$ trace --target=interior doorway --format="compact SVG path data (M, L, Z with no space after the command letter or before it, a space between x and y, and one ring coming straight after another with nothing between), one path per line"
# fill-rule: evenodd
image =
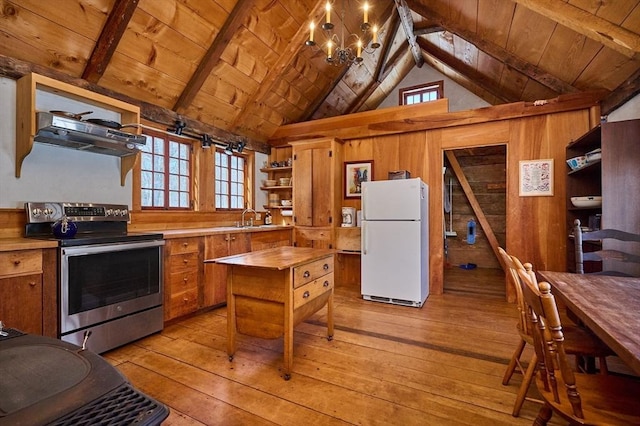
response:
M444 156L443 186L444 214L444 293L465 293L505 298L505 275L491 245L488 235L492 234L498 245L504 247L506 238L506 145L467 148L445 151ZM490 229L483 229L482 223L486 223Z

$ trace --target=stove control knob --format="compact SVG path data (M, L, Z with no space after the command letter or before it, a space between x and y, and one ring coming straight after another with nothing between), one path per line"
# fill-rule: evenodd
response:
M41 209L37 208L36 208L32 210L32 216L34 217L38 217L44 212Z
M113 211L112 209L108 209L105 211L105 215L108 217L113 215Z
M114 214L114 216L121 216L121 209L115 209Z
M123 209L121 212L121 216L125 217L125 215L126 217L128 213L127 209Z
M53 209L49 208L45 208L43 211L43 214L47 216L49 216L53 214Z

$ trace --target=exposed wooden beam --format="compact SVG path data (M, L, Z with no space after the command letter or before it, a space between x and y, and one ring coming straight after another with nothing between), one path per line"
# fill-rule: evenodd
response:
M83 72L82 78L90 82L97 83L104 73L137 7L139 0L116 0L112 9L108 16L104 26L94 47L93 51Z
M416 35L414 34L413 21L410 8L408 6L405 0L394 0L398 14L399 14L403 28L405 32L409 46L416 63L416 66L420 68L424 63L424 58L423 58L419 47L416 41Z
M637 34L577 7L567 2L555 0L513 0L514 2L527 8L606 46L632 59L640 59L640 35Z
M350 114L348 113L358 112L361 107L365 104L375 91L391 72L395 68L398 63L402 61L405 55L409 55L408 50L404 49L404 44L398 48L394 54L386 63L383 73L378 78L371 81L361 96L358 97L352 105L351 104L345 113Z
M422 16L452 33L474 45L483 52L519 72L545 86L559 94L575 93L580 92L580 90L552 75L546 72L540 68L520 59L506 50L480 37L476 34L446 20L438 15L433 11L416 0L408 0L411 9Z
M208 50L203 57L193 75L185 87L175 104L173 109L178 112L183 112L191 103L201 88L213 69L218 63L223 52L234 35L243 24L248 17L255 0L238 0L233 9Z
M440 32L445 31L443 30L445 29L440 26L435 26L428 22L426 22L421 25L414 25L414 35L418 36L423 35L432 34L430 33Z
M472 81L475 84L488 92L493 96L505 103L511 103L520 100L518 95L512 94L508 94L504 93L504 89L500 87L490 79L467 64L453 56L438 48L424 39L418 37L417 41L422 50L427 54L451 69Z
M607 97L601 103L601 115L607 115L616 109L636 95L640 93L640 68Z
M167 127L173 126L177 119L185 122L190 133L206 133L219 140L234 142L246 141L248 149L268 154L270 146L260 141L249 139L243 135L239 135L183 116L169 109L138 100L87 81L83 79L75 78L54 69L8 57L0 54L0 76L11 78L16 80L29 73L33 72L88 90L140 107L140 113L142 118Z
M400 19L399 14L393 13L390 18L388 25L389 29L385 38L385 42L382 47L375 71L373 80L370 81L363 93L355 99L355 101L351 103L344 113L347 114L358 111L364 104L388 74L385 75L385 70L389 70L393 68L401 56L399 53L403 53L400 49L396 51L393 64L387 62L393 41L400 25Z

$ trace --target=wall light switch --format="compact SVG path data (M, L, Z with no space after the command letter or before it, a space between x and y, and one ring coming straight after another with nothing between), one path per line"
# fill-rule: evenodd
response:
M255 216L255 220L261 220L262 218L262 217L261 213L256 213Z

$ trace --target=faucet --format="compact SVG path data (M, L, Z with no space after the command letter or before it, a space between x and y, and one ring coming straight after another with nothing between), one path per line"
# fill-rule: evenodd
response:
M251 208L246 208L242 213L241 226L243 227L248 226L253 226L253 221L257 212ZM245 222L245 213L247 213L248 212L253 212L254 214L254 218L250 218L249 221L249 225Z

